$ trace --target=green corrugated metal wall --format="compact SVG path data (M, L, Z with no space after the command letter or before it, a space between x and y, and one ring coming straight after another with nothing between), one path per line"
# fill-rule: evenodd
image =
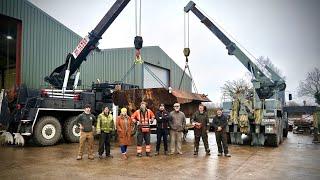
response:
M81 37L29 2L25 0L0 0L0 13L20 20L22 21L22 57L21 61L22 65L21 70L22 82L26 84L28 87L37 88L47 85L44 81L43 78L51 73L54 68L60 65L64 62L67 53L73 51ZM83 86L90 86L92 82L98 78L102 81L119 81L132 65L134 57L134 48L119 48L117 49L108 49L101 52L92 54L85 63L81 66L81 78ZM151 64L166 68L170 70L170 80L173 88L178 88L182 72L181 68L160 48L156 46L144 47L142 50L142 56L145 61ZM127 83L133 83L142 87L143 73L141 65L137 65L135 69L126 80ZM187 91L191 91L191 82L188 76L183 80L182 89Z

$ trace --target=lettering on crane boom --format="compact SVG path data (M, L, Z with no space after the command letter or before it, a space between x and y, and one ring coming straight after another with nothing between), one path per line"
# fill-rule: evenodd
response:
M72 54L74 56L75 60L80 53L81 53L84 48L88 43L89 41L89 37L87 36L85 36L79 43L75 49Z

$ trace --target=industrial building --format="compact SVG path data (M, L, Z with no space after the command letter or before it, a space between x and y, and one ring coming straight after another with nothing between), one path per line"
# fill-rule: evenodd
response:
M0 89L9 88L22 83L26 84L29 88L39 88L49 86L44 81L44 77L49 75L55 68L64 63L66 55L76 47L81 38L80 36L34 5L26 0L1 0L0 6ZM142 57L145 63L143 64L137 64L133 70L129 71L133 64L135 56L135 48L127 48L107 49L91 54L82 66L80 70L81 74L80 78L82 88L89 87L93 81L98 79L102 82L107 81L112 82L121 80L126 73L128 75L123 82L137 85L141 88L166 87L178 88L179 86L183 71L159 46L151 46L142 48ZM180 89L191 92L191 77L185 76Z

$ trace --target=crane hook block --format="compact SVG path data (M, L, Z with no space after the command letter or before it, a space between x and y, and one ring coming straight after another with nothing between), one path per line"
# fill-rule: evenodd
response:
M135 50L136 49L138 50L141 49L143 44L143 40L141 36L136 36L134 39Z
M184 48L183 52L185 57L188 57L190 54L190 49L188 48Z

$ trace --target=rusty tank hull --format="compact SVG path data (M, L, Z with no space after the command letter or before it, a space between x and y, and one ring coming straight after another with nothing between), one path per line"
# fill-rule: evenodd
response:
M185 112L186 117L191 117L192 114L198 109L198 105L202 102L211 102L209 98L202 94L197 94L179 90L173 89L169 91L168 89L164 88L150 88L148 89L138 89L122 90L118 90L113 93L113 100L114 104L120 107L124 107L128 108L128 112L132 112L131 113L140 107L140 103L143 101L147 102L147 107L154 112L158 109L160 104L164 104L167 110L169 111L173 110L173 103L181 103L181 111Z

